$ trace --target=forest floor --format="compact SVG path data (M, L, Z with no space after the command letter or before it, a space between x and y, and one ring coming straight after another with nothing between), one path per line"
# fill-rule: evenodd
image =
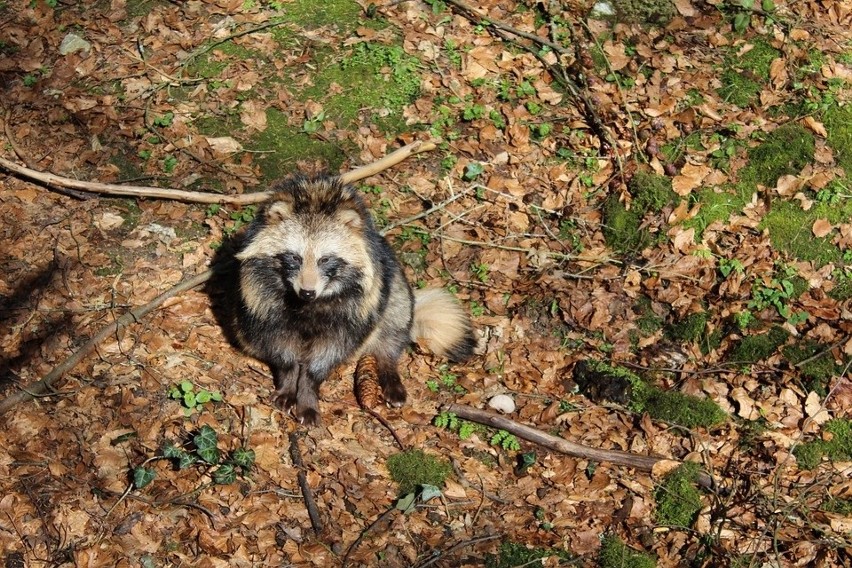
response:
M454 1L356 3L352 0L123 0L0 2L0 157L73 179L232 194L252 193L295 171L344 173L416 140L435 140L439 146L358 183L415 285L448 286L470 311L481 339L480 355L455 366L413 349L401 362L410 402L401 409L375 408L386 423L360 408L353 393L353 362L321 388L322 426L306 431L270 403L272 381L267 368L228 344L202 288L179 294L145 317L110 336L43 395L14 405L0 416L0 548L5 566L654 566L850 566L852 558L852 181L852 9L846 0L769 1L675 0L655 14L621 14L621 24L590 13L593 2L486 1L471 10ZM221 244L252 219L255 209L148 198L81 197L4 173L0 177L0 396L8 397L43 377L104 327L187 278L205 272ZM570 456L442 412L449 402L483 409L499 393L513 398L512 420L587 446L694 462L716 479L717 489L698 488L689 476L678 478ZM725 412L706 422L653 411L650 400L628 400L641 387L577 389L592 362L595 382L622 375L687 402L709 401ZM409 488L387 466L401 454L394 433L417 460ZM324 528L316 535L297 478L304 473ZM290 434L296 431L304 467L293 466Z

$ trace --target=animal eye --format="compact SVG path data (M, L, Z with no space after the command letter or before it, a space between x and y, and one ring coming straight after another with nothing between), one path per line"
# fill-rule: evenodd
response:
M288 252L281 255L280 256L282 263L288 266L299 266L302 260L300 256L292 252Z
M330 257L326 256L325 256L318 258L318 265L322 266L328 264L329 260L330 262Z

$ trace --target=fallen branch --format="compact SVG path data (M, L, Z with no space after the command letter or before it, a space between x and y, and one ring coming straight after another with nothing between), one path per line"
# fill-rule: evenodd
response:
M17 404L35 398L51 391L53 383L65 373L74 367L108 337L132 323L136 322L144 316L158 307L168 299L193 288L205 282L210 278L212 271L208 270L203 273L185 280L158 296L148 303L125 314L98 332L69 357L55 367L42 379L29 384L17 391L0 400L0 416Z
M452 413L461 418L506 431L516 436L535 443L555 451L574 457L599 462L605 462L634 468L641 471L652 472L655 465L661 462L675 462L676 460L641 455L618 450L605 450L582 445L522 424L500 415L487 411L459 404L451 404L442 406L441 410ZM709 489L714 489L717 485L711 476L702 471L697 481L700 485Z
M305 469L298 443L300 435L296 432L291 432L288 437L290 444L289 452L291 457L292 464L297 471L297 478L314 533L317 535L321 534L323 530L323 524L320 515L305 473Z
M106 195L142 198L153 198L195 203L236 205L241 206L263 202L271 196L271 192L260 192L236 195L227 195L143 186L112 184L77 180L60 176L49 172L41 172L15 163L0 157L0 167L20 177L41 183L51 187L75 190ZM387 169L413 155L432 150L437 146L431 141L415 141L389 154L376 162L362 166L340 176L345 183L353 183Z

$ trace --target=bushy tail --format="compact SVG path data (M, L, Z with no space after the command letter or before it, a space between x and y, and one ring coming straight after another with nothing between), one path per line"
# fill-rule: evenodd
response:
M469 316L450 293L441 288L429 288L415 291L414 315L411 336L413 342L421 343L438 355L445 356L453 361L464 361L472 355L477 343Z

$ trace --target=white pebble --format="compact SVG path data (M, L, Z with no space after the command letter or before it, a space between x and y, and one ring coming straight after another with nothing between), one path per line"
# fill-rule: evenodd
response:
M488 403L489 407L503 413L513 413L516 407L514 400L510 395L500 394L491 398Z

